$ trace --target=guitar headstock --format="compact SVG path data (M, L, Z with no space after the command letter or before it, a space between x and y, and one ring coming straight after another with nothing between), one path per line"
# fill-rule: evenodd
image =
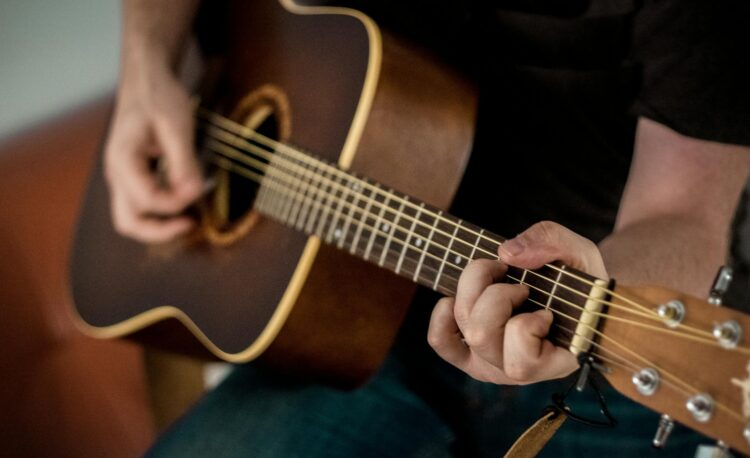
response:
M723 442L745 454L750 454L750 335L750 316L728 308L714 305L706 301L661 287L617 287L603 317L592 353L609 371L603 374L618 391L637 402L663 414L686 426Z

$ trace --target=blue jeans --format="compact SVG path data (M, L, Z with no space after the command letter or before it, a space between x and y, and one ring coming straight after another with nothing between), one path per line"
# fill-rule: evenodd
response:
M253 366L240 366L216 389L205 396L191 412L174 425L151 449L148 456L213 457L393 457L502 456L518 435L538 417L553 391L561 389L567 382L555 382L520 388L507 388L476 382L436 360L426 364L438 368L430 373L412 374L413 367L392 354L376 378L360 389L344 392L321 386L298 383L265 372ZM608 405L619 423L616 429L595 429L568 420L544 450L542 456L610 457L621 456L692 456L701 437L677 426L665 451L654 451L649 444L659 416L607 389ZM424 393L424 388L443 384L449 387L441 396L452 396L441 400ZM582 413L596 417L598 410L596 403L583 401L574 406ZM415 376L425 384L414 383Z
M321 386L300 384L266 373L251 366L240 366L215 390L207 394L192 411L169 430L149 452L147 456L212 457L332 457L437 457L450 456L448 449L453 440L452 431L414 394L401 388L398 382L398 369L389 362L377 377L360 390L345 392Z

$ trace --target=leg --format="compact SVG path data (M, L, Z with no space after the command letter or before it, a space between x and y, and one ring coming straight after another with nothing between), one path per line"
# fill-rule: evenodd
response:
M374 380L358 390L343 392L324 387L291 382L286 379L270 375L254 366L238 366L225 382L204 397L189 414L176 423L150 450L148 456L278 457L315 456L338 457L395 457L448 456L453 435L424 402L404 388L399 379L401 371L398 362L389 361Z

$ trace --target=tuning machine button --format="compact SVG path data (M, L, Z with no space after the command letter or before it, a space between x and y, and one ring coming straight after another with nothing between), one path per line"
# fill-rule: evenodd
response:
M660 418L656 433L652 441L653 447L658 448L662 448L665 444L674 427L674 421L669 415L663 414Z
M733 271L731 267L727 266L722 266L718 271L713 283L709 296L708 301L710 303L718 306L722 304L723 297L730 285L733 278Z
M639 393L646 396L650 396L654 394L659 387L660 379L659 373L654 368L644 368L634 374L632 378L632 381Z
M658 306L657 311L658 316L661 318L668 327L673 328L677 327L683 320L685 316L685 306L681 301L674 299Z
M712 416L714 408L714 401L712 397L704 392L693 396L686 401L686 407L693 416L696 421L704 423L710 420Z

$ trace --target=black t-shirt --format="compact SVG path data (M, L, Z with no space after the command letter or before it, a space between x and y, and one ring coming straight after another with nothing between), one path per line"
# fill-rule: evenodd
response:
M365 11L386 27L432 49L473 75L480 85L481 107L475 150L453 210L461 217L510 237L541 218L557 221L596 241L610 232L629 167L637 116L648 117L688 136L730 143L750 144L750 64L748 60L750 3L744 0L713 2L702 0L492 0L460 2L453 0L355 0L346 2Z

